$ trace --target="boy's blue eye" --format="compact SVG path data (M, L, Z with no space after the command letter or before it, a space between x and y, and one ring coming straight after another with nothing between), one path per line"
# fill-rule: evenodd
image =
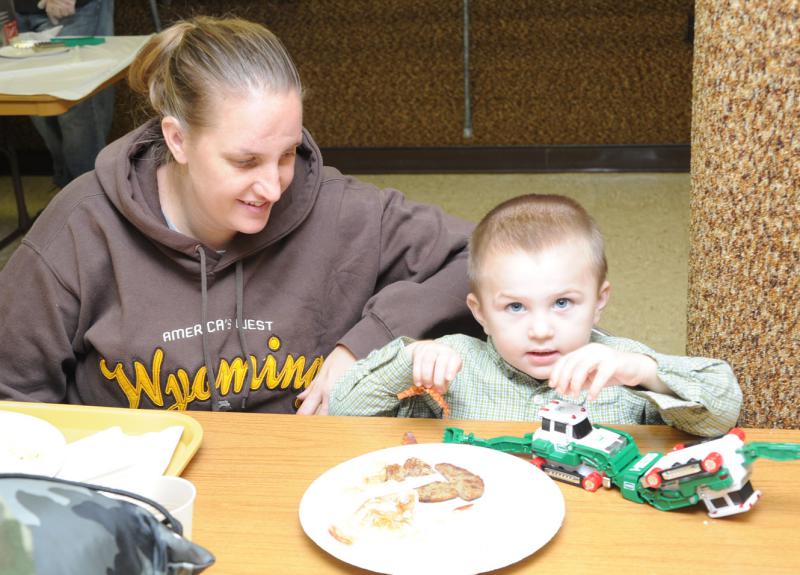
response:
M560 298L555 301L555 307L558 309L565 309L569 306L571 302L569 299L565 298Z
M514 302L507 305L506 308L507 309L512 312L517 313L522 311L525 309L523 305L519 302Z

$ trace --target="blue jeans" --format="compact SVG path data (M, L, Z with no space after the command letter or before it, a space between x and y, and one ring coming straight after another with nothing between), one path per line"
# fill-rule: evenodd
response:
M114 87L110 87L75 106L65 113L58 116L31 116L33 123L46 144L53 161L54 182L61 188L78 176L93 169L97 154L105 145L110 131L114 110ZM110 36L114 34L114 0L93 0L76 10L76 14L58 21L63 27L59 34L63 36ZM43 12L42 14L17 14L17 24L20 32L39 32L55 27Z

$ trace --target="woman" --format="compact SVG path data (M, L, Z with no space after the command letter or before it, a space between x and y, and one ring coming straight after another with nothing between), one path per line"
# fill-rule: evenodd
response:
M366 185L323 165L318 147L302 126L302 86L297 71L280 41L263 26L236 19L199 18L177 24L150 39L130 67L131 88L146 95L157 117L102 150L94 171L81 177L54 198L0 275L0 398L143 408L235 410L286 412L327 413L327 394L333 380L356 360L400 335L415 337L473 327L466 308L466 245L471 226L432 207L406 202L399 192Z

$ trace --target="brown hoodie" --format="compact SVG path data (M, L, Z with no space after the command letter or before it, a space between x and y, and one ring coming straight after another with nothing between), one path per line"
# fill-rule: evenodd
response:
M258 234L237 236L223 255L168 227L159 205L152 143L160 138L158 123L150 122L108 146L98 157L95 170L77 179L52 200L0 274L0 399L166 409L225 409L293 413L295 396L308 386L328 353L340 342L359 357L399 336L424 337L456 331L479 332L466 307L466 244L471 225L430 206L408 202L397 190L381 190L323 166L319 150L307 132L297 155L294 181L273 209L268 225Z

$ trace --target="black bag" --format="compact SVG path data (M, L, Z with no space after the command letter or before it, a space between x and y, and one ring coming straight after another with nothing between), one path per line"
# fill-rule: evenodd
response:
M155 501L129 492L93 485L48 477L22 474L0 474L0 573L7 575L154 575L158 574L185 575L201 572L214 563L215 558L208 550L182 537L182 526L168 511ZM155 514L130 501L139 501L153 508L164 518L160 522Z

